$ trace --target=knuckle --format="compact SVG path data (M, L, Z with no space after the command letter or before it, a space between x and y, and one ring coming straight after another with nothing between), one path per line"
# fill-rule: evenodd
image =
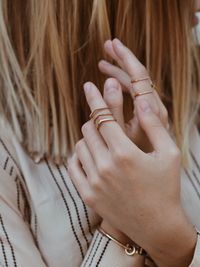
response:
M95 204L95 200L92 194L90 193L83 192L81 198L82 196L82 198L85 204L86 203L89 207L94 208Z
M159 119L155 115L151 116L152 115L148 115L146 116L142 116L141 121L142 124L150 128L158 128L162 126L162 125Z
M90 126L89 122L86 122L81 128L81 133L82 131L83 135L87 133L89 130Z
M140 64L138 68L138 73L141 75L147 76L148 74L148 72L146 68L143 64Z
M69 174L71 174L74 168L74 161L72 157L71 159L69 159L67 163L67 167Z
M167 124L168 120L168 112L166 108L163 108L162 115L162 117L165 123L166 122Z
M101 184L100 179L92 179L90 183L91 185L91 186L95 192L98 191L100 191L101 187Z
M116 149L113 154L114 161L118 164L128 164L132 161L132 157L131 153L127 150L123 149Z
M179 160L181 156L181 154L180 150L176 147L171 150L171 155L174 159L178 159Z
M180 163L181 159L181 153L179 148L178 147L174 147L170 149L169 150L169 156L171 161L177 164L178 163Z
M157 105L153 107L153 112L158 116L160 116L160 110L158 106Z
M71 162L69 162L67 168L68 166L68 172L71 177L72 174L73 166Z
M78 141L75 146L75 151L78 152L81 150L84 142L82 138L81 140Z
M104 162L105 163L102 163L98 166L97 167L98 173L101 178L106 178L111 176L113 168L112 169L112 164Z
M68 172L70 177L74 177L74 174L76 170L76 165L72 162L70 162L68 166Z

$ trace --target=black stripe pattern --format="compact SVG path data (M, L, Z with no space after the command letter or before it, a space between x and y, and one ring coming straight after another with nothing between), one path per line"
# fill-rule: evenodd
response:
M102 251L98 261L96 265L96 267L98 267L103 259L103 257L108 246L110 242L110 238L109 241L108 239Z
M77 233L73 223L72 217L69 206L67 202L66 198L62 189L57 180L47 159L45 159L45 161L46 163L52 178L54 181L59 191L65 207L66 208L65 212L67 213L67 219L71 220L70 221L71 230L72 230L74 236L76 241L79 248L82 259L84 259L84 254L82 245L80 241ZM67 228L66 231L68 230Z
M74 205L75 211L77 216L78 222L79 225L83 236L86 242L87 246L88 249L89 247L89 242L84 231L80 216L77 204L70 190L62 173L58 165L56 165L58 172L60 176L67 191Z
M2 217L0 213L0 224L6 239L9 245L11 252L13 263L14 267L17 267L17 263L15 254L14 249L9 237L8 233L4 224L3 218Z
M97 252L99 248L103 238L103 236L99 235L100 238L98 242L94 252L91 258L90 265L89 263L88 267L91 267L96 255L97 255Z
M85 260L83 267L87 267L86 266L88 262L90 258L91 259L92 254L94 250L96 243L99 237L99 231L93 240L91 244L89 252L87 258Z
M89 217L87 208L80 195L72 180L70 178L71 183L77 194L77 195L79 198L82 204L86 220L88 227L89 232L92 238L93 236L93 234L91 225ZM68 170L66 165L64 163L64 166L66 170L67 174L68 172Z
M2 239L0 238L1 247L4 261L5 266L8 267L8 261L5 249L4 244Z

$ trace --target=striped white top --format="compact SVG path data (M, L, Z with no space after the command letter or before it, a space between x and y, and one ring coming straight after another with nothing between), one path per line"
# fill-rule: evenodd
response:
M136 261L140 261L142 266L146 266L141 256L132 257L125 254L123 249L108 239L96 230L101 220L93 211L84 204L72 182L68 174L66 165L58 166L47 160L42 161L38 164L34 163L25 152L12 133L1 128L0 141L0 266L9 267L102 267L133 267ZM193 224L200 230L200 138L196 128L191 135L191 165L188 169L182 170L182 198L185 209ZM200 267L200 239L197 244L193 261L190 267Z

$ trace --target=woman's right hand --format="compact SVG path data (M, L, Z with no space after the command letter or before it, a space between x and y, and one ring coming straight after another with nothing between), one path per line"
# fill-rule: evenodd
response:
M148 73L144 76L146 72L145 68L128 48L121 43L117 38L112 41L110 40L106 41L104 47L106 52L111 58L113 60L117 62L118 66L113 65L107 61L103 60L99 61L99 69L105 74L118 80L122 86L122 90L120 85L118 83L117 88L120 90L113 92L109 92L104 89L104 98L107 104L112 110L113 114L128 136L139 147L146 152L150 152L152 148L150 143L144 132L141 128L139 124L138 119L133 110L133 117L126 123L124 122L123 109L123 100L122 91L127 92L132 96L134 102L134 92L142 92L153 89L153 93L139 96L141 97L149 103L151 107L153 112L158 115L165 128L168 129L169 128L168 117L168 113L158 94L155 89L152 88L149 80L142 81L131 84L131 80L134 79L134 80L146 77ZM110 79L105 83L116 83L115 79ZM138 69L143 70L142 73L137 71ZM105 87L111 88L110 87L105 85ZM114 86L116 89L116 84ZM137 67L140 65L140 68Z

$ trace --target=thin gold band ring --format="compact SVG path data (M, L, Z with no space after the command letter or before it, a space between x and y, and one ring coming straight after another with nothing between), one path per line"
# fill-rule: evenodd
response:
M103 123L108 122L117 121L113 118L115 117L110 116L112 117L108 117L101 119L98 120L95 125L97 129L98 131L100 127Z
M149 91L139 92L135 92L134 94L134 98L138 97L139 96L153 93L153 90L147 90Z
M131 80L131 84L132 84L143 81L148 80L149 80L151 87L151 88L156 89L156 88L155 84L154 84L149 76L146 77L138 79L133 79Z
M113 117L112 114L113 113L106 113L104 114L98 114L97 116L93 117L94 124L96 124L96 122L97 122L99 118L109 117Z
M150 77L148 75L147 77L136 79L131 79L131 83L135 83L146 80L150 80L151 81Z
M109 111L109 108L107 107L103 108L98 108L93 110L90 115L89 114L90 119L94 118L94 115L95 117L98 113L99 112L104 111L106 111L104 110Z

